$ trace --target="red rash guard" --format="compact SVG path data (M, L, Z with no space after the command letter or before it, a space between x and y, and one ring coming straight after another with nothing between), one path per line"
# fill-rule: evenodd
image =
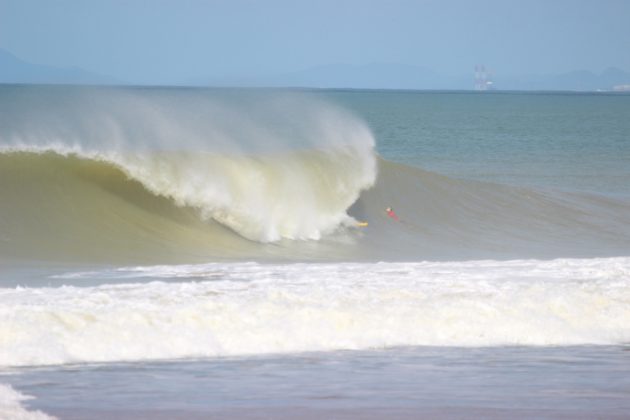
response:
M400 221L399 217L396 214L393 210L394 209L391 209L387 211L387 215L393 219L397 221Z

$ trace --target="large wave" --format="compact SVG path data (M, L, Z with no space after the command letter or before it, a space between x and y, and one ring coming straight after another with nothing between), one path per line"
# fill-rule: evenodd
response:
M521 188L450 178L376 157L373 136L365 123L340 107L301 95L272 92L208 91L162 89L32 88L3 88L0 104L0 259L34 259L150 263L196 262L212 260L398 260L554 257L623 256L630 254L630 203L627 199ZM382 210L393 205L402 220L399 224L387 218ZM368 221L369 227L356 229L356 221Z
M168 198L178 207L195 209L202 220L214 220L230 228L245 238L260 242L272 242L284 239L318 239L343 224L351 224L354 220L345 212L358 198L361 191L371 186L374 182L376 164L369 148L363 149L347 146L325 150L315 150L254 156L183 152L122 153L85 152L45 146L41 148L23 147L8 149L0 158L5 186L29 188L22 172L30 169L41 178L31 180L41 189L40 197L26 197L24 191L18 191L12 200L24 200L40 212L55 211L50 205L59 206L61 200L68 199L67 207L75 206L89 187L81 184L89 179L100 182L100 187L106 189L114 184L138 182L144 189L156 196ZM117 205L113 199L110 206Z
M250 93L204 96L165 91L156 96L153 92L103 90L58 91L42 89L34 98L18 90L11 105L2 100L4 113L0 120L0 165L3 202L0 212L6 225L3 230L4 241L19 241L11 226L33 226L27 215L37 219L46 219L55 226L41 226L42 236L48 230L73 231L79 223L99 236L108 237L113 224L127 222L111 220L119 216L151 219L140 223L166 240L168 233L159 231L164 223L153 217L168 205L154 198L165 197L181 209L194 209L200 220L218 222L245 238L259 242L275 242L283 239L316 240L354 221L345 213L363 189L371 187L377 177L373 135L363 122L336 106L294 94L255 95ZM129 204L142 207L148 214L141 216ZM168 214L178 214L179 210L167 209Z

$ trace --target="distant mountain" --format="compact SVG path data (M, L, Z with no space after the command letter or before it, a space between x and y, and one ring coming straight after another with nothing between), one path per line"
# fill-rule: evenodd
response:
M319 66L293 72L264 76L236 77L211 77L199 78L181 83L181 85L208 86L294 87L321 88L391 89L443 89L472 90L474 86L473 69L456 76L449 76L441 74L425 67L396 63L371 63L366 65L334 64ZM588 71L573 71L561 74L510 76L497 72L493 78L493 86L498 90L608 91L619 85L630 85L630 73L617 68L609 68L598 74ZM108 85L125 83L110 77L93 73L77 67L55 67L29 63L0 48L0 83L83 84Z
M630 84L630 73L617 68L608 68L599 74L584 70L552 75L532 75L517 77L495 78L495 86L499 89L506 90L550 90L573 91L595 91L600 90L607 91L612 90L614 86Z
M417 66L394 63L373 63L362 65L340 64L323 65L293 72L264 76L214 79L210 78L192 80L185 84L219 86L291 87L324 88L405 89L443 89L466 88L452 79L441 75L429 69Z
M427 68L417 66L393 63L372 63L364 65L357 65L339 64L315 67L300 71L278 76L274 79L267 80L269 83L278 85L283 84L287 86L302 86L328 88L333 87L348 88L417 89L436 89L452 87L452 81Z
M462 74L455 76L447 76L424 67L393 63L373 63L364 65L336 64L313 67L299 71L263 77L208 79L198 79L184 84L195 85L224 86L291 87L324 88L408 89L435 89L472 90L474 86L474 75L472 71L468 74ZM492 78L494 87L499 90L539 90L562 91L583 91L612 90L614 86L630 84L630 73L616 68L610 68L599 74L588 71L574 71L560 74L511 76L496 76Z
M120 82L113 78L90 72L77 67L62 68L29 63L18 58L12 54L4 50L0 49L0 83L42 84L119 84Z

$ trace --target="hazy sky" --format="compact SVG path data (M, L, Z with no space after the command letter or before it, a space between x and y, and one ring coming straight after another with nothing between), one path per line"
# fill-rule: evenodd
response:
M468 74L476 63L484 63L497 74L554 73L582 69L599 72L610 65L630 71L630 0L307 0L97 0L0 0L0 47L30 62L59 66L77 66L133 82L175 82L197 78L230 75L255 75L290 72L315 66L339 63L358 64L389 62L424 66L449 75Z

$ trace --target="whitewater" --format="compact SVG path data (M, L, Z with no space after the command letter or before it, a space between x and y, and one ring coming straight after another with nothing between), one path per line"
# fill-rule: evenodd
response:
M1 293L0 332L4 344L0 356L2 366L21 366L227 356L314 351L373 349L401 346L468 346L622 344L630 341L630 258L538 261L477 261L454 263L301 264L263 265L252 263L133 267L101 272L80 272L57 275L61 279L84 279L99 278L125 282L91 287L26 288L6 289Z
M117 393L140 393L143 385L130 377L123 385L107 375L126 376L144 367L157 375L166 365L172 389L191 395L190 378L172 373L191 362L196 376L230 368L245 378L251 363L274 367L277 377L304 390L313 389L292 376L293 368L317 376L308 366L278 365L275 358L336 363L359 374L385 368L383 380L396 389L401 367L421 357L426 374L441 363L470 366L457 348L479 353L483 369L492 369L492 355L520 354L527 361L544 351L593 362L598 347L621 372L630 335L630 189L628 96L479 95L444 93L314 91L0 86L0 383L0 414L20 418L80 418L84 416L131 418L160 403L166 411L185 409L167 402L160 387L139 403L126 402L117 413L96 400L97 388L118 383ZM71 384L60 379L67 371L80 372L94 389L95 401L80 409L72 401ZM622 390L625 382L604 369L592 387L600 389L607 381ZM342 387L360 405L379 400L377 388L362 396ZM541 118L560 107L574 118L566 121ZM392 205L401 221L390 220L383 210ZM200 419L224 406L199 408ZM252 380L241 385L261 392L264 387ZM288 390L280 407L300 396ZM235 395L230 410L246 409ZM334 372L320 383L342 380ZM601 403L612 419L620 413ZM53 381L55 392L37 384ZM475 396L469 403L476 407L484 396ZM416 386L423 375L407 379ZM606 117L590 118L597 109Z

